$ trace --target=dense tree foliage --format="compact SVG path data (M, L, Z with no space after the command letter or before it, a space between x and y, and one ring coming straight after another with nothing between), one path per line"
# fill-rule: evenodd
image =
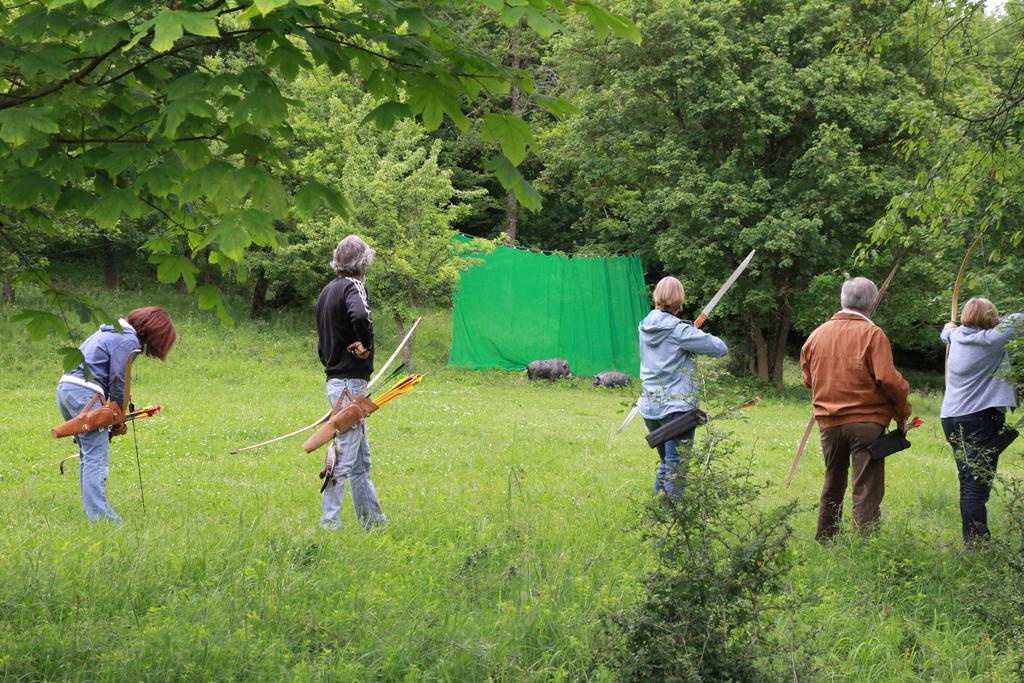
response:
M124 219L155 213L163 218L162 228L145 243L160 280L199 289L199 306L228 312L217 283L196 281L204 268L242 275L250 246L273 248L281 241L275 221L311 218L321 206L340 216L347 211L341 190L301 174L291 163L287 149L294 134L292 120L301 103L283 93L282 86L316 65L349 77L378 102L365 118L385 128L413 116L431 130L447 119L462 130L473 124L464 112L473 102L517 88L533 90L529 76L489 58L417 5L371 0L353 4L306 0L189 0L171 3L118 0L53 0L4 7L0 15L0 200L5 216L0 222L12 251L17 247L15 224L47 230L57 216L72 213L107 230ZM612 33L638 40L634 26L589 1L533 0L527 3L487 0L461 10L492 13L508 25L523 23L538 32L551 33L567 15L581 13L601 35ZM476 123L499 148L487 166L522 202L537 208L537 196L516 169L532 139L518 116L486 115ZM67 331L67 318L44 310L23 312L35 332ZM44 273L32 271L58 310L87 301L51 287ZM237 71L221 57L245 50L259 56ZM537 100L557 114L565 105L550 97ZM290 198L285 181L292 178L295 194Z
M781 1L760 3L638 2L628 5L646 40L640 47L596 42L579 33L565 38L554 57L568 87L578 88L577 103L585 114L564 122L549 137L547 185L567 188L582 212L576 227L592 242L641 252L655 269L681 274L690 286L693 306L709 295L752 247L760 250L742 289L723 304L748 340L750 366L760 377L781 381L782 363L795 315L808 306L816 313L799 319L818 323L835 302L809 302L802 296L815 276L850 264L850 254L896 193L906 188L907 170L894 159L892 146L906 120L923 106L922 88L904 65L908 58L902 45L865 47L896 11L898 3L861 4L820 0L796 3ZM883 278L891 262L882 259L867 270Z
M230 298L244 292L256 313L309 301L329 274L325 261L332 242L348 230L365 234L382 253L373 287L399 327L415 305L446 302L461 264L449 245L453 231L512 239L531 247L598 253L640 252L651 283L668 272L684 278L693 314L751 247L759 251L740 288L726 298L712 325L741 343L735 354L755 375L779 382L786 350L835 310L842 277L859 272L881 281L895 263L901 266L891 294L877 316L899 348L925 361L941 357L935 331L948 316L957 265L970 249L963 296L990 295L1003 310L1021 308L1021 105L1024 101L1024 7L1011 1L1000 15L985 14L982 1L776 1L616 0L608 11L588 1L536 0L342 4L310 0L226 0L132 3L121 0L53 0L9 6L0 17L0 281L4 301L13 301L18 273L37 282L52 307L20 313L35 334L68 330L73 310L87 318L107 316L96 303L50 283L48 261L81 258L103 262L107 286L116 286L120 259L147 260L159 279L197 292L199 305L231 320Z
M904 24L916 27L915 39L926 58L921 65L931 106L906 123L906 134L896 148L902 157L917 164L919 171L905 192L895 195L887 214L870 233L875 244L903 244L923 254L943 269L935 303L942 319L957 318L948 307L958 265L966 259L962 304L970 294L987 295L1005 307L1019 309L1024 302L1020 292L1024 281L1017 259L1024 233L1020 200L1024 187L1021 105L1024 101L1024 7L1019 3L1006 3L1004 15L985 15L983 2L957 2L938 5L924 2L913 5Z
M321 70L299 77L287 91L308 104L293 120L295 135L290 151L295 169L329 187L344 188L349 208L345 216L319 214L307 220L300 220L280 229L287 241L279 249L250 252L250 261L256 273L253 284L253 312L259 314L269 296L277 306L310 302L333 274L328 264L333 248L346 233L357 232L368 240L378 252L377 262L367 275L375 304L382 304L401 332L411 312L419 306L450 306L451 290L466 260L453 253L454 225L471 211L472 202L485 191L458 191L452 184L452 170L439 166L440 141L430 142L422 126L411 120L402 121L385 131L361 123L376 103L344 77L332 77Z

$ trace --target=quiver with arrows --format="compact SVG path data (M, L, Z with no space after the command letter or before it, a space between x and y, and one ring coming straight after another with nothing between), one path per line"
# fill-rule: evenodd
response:
M699 409L693 409L683 413L672 420L649 432L646 437L648 443L651 448L656 448L668 441L686 434L699 425L704 424L708 421L708 415Z
M905 429L897 428L890 432L885 433L868 446L868 451L872 461L881 460L888 456L910 448L911 444L906 436L909 430L921 426L924 422L917 416L907 424Z
M56 438L72 436L123 423L126 417L117 401L102 402L102 396L97 393L85 406L79 414L59 425L51 430L52 435ZM100 401L100 406L90 411L91 407L98 401Z
M347 431L378 409L379 407L374 401L365 396L353 395L346 389L340 397L330 418L303 444L303 448L307 453L315 451L332 440L336 433ZM348 398L349 402L343 405L344 398Z
M911 444L907 438L907 432L897 428L892 431L885 433L869 445L867 449L872 461L881 460L891 455L910 448Z

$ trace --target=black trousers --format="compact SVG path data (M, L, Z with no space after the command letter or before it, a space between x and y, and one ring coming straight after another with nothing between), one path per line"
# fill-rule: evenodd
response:
M953 449L960 486L960 505L963 538L966 543L976 537L990 535L987 520L987 503L989 499L1000 453L1009 445L1002 433L1006 421L1003 412L994 407L979 412L957 417L941 418L942 426L947 440Z

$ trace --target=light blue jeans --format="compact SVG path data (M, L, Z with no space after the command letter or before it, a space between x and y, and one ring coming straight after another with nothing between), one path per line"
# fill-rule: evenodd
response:
M80 486L84 513L90 521L97 521L105 518L119 523L122 518L111 508L106 495L106 482L108 477L110 448L109 427L80 434L74 437L79 447L80 457ZM92 389L66 382L62 382L57 385L56 404L66 420L79 414L84 407L96 394Z
M346 481L350 482L354 507L357 518L363 527L368 529L375 526L386 524L388 520L381 510L370 474L371 466L371 457L365 420L350 429L336 435L334 441L337 457L333 478L324 491L322 499L321 526L325 528L336 529L340 526L340 513L343 501ZM346 388L350 394L366 396L368 381L355 379L327 379L326 394L332 407Z

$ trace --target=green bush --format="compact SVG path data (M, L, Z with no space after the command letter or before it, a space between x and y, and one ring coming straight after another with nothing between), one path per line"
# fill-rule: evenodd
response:
M793 565L789 545L793 530L791 520L796 502L769 508L757 500L764 485L754 481L750 462L738 455L737 445L710 425L694 448L681 495L677 499L659 495L645 507L642 525L644 537L655 547L657 564L642 581L644 595L641 603L614 616L612 630L617 642L611 660L624 680L751 680L764 679L757 660L777 650L770 617L784 605L783 580Z
M966 589L965 602L973 613L995 632L1002 634L1001 653L988 678L994 681L1024 681L1024 480L1018 477L996 476L996 486L1002 489L1005 506L1002 518L997 520L992 541L967 549L972 566Z

